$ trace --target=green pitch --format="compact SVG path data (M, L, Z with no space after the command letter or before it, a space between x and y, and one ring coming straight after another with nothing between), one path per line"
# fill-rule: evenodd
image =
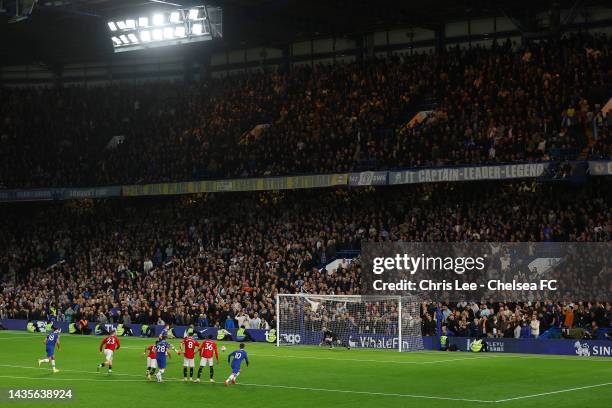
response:
M182 383L182 356L173 355L169 361L164 383L146 382L144 347L153 343L153 339L121 338L122 348L116 353L112 374L96 373L96 365L104 359L98 349L101 337L61 335L61 352L56 353L58 373L52 374L48 364L39 370L36 360L44 357L43 335L0 331L0 405L21 407L38 406L41 402L11 402L6 399L8 389L74 389L73 402L47 402L42 406L115 407L174 407L196 403L203 406L244 407L317 407L415 407L440 408L500 406L505 408L518 407L612 407L612 359L532 355L451 353L437 352L400 353L392 351L329 349L313 347L276 347L266 344L247 344L251 366L242 370L238 385L226 387L222 384L229 373L226 354L238 345L233 342L221 342L228 350L220 355L220 363L215 370L216 384L208 384L208 368L204 369L201 384ZM179 340L170 340L177 346Z

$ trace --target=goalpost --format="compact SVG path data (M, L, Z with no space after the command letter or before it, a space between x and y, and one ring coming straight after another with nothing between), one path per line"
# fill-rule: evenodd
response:
M401 352L423 350L423 339L421 333L420 304L416 298L395 296L324 295L302 294L277 294L276 299L276 316L277 346L286 345L321 345L323 331L327 329L335 333L343 345L354 347L381 349L394 349Z

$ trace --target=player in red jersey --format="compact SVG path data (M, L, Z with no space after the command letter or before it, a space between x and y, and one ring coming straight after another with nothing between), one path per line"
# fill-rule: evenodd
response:
M208 336L208 338L202 342L198 351L201 357L198 373L198 377L195 381L200 383L201 374L204 366L209 365L210 371L210 382L214 384L214 380L213 376L214 374L213 361L213 352L218 364L218 349L216 343L212 340L212 336Z
M143 355L147 355L147 370L146 372L147 380L151 380L152 374L153 376L157 368L156 350L156 346L154 344L146 347Z
M186 336L180 344L178 354L184 353L183 372L184 377L183 381L187 381L187 370L189 367L189 380L193 381L194 362L196 349L199 344L192 336Z
M120 343L118 338L116 335L116 330L113 330L109 336L104 339L101 343L99 348L100 352L104 352L105 361L98 365L97 370L99 372L101 368L107 365L108 367L108 374L112 373L112 364L114 351L120 349Z

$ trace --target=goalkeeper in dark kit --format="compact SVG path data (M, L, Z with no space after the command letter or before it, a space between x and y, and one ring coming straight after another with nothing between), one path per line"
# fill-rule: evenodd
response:
M350 346L348 343L344 342L340 339L336 333L331 330L324 327L322 331L322 340L319 346L328 346L332 348L336 345L340 346L345 347L350 350Z

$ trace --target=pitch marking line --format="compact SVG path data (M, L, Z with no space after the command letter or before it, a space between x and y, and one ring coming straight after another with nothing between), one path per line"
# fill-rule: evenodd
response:
M254 353L249 354L253 356L257 356L275 358L299 359L314 360L328 360L335 361L358 362L365 362L389 364L411 364L416 365L433 364L458 361L471 360L494 358L494 356L483 356L465 357L452 359L448 359L429 361L408 361L386 360L362 359L343 358L325 357L297 356L299 355L278 355ZM122 346L121 349L142 350L142 347Z
M365 395L409 398L422 399L429 399L451 401L490 403L496 402L491 400L484 400L461 398L444 397L409 394L374 392L317 388L278 385L266 384L238 383L237 385L249 387L272 388L288 389L306 391L339 393ZM73 378L51 377L38 377L16 376L10 376L0 375L0 378L32 380L55 381L78 381L101 382L134 382L147 383L146 379L117 379ZM182 382L182 379L171 377L166 377L163 381ZM206 382L202 385L208 385Z
M24 335L14 335L16 336L0 337L0 340L10 340L20 338L28 338L39 339L43 339L46 337L42 336Z
M275 388L311 391L340 393L355 394L379 396L399 397L421 399L429 399L453 401L489 403L496 402L491 400L484 400L461 398L446 397L409 394L375 392L364 391L344 390L335 389L317 388L291 386L247 383L239 383L236 385L256 387Z
M604 383L585 386L579 387L570 388L559 390L541 393L534 394L515 397L504 399L493 401L496 403L500 403L518 400L533 398L543 396L558 394L587 389L602 387L612 385L612 381L608 383Z
M287 389L320 392L328 392L365 395L395 397L422 399L427 399L468 402L489 403L501 403L518 400L538 397L607 386L612 385L612 382L585 386L527 395L497 400L484 400L465 398L460 398L411 394L391 393L347 390L293 386L266 384L244 383L238 383L238 385L250 387ZM14 376L0 376L0 378L6 378L36 380L71 381L130 382L145 382L145 379L126 379L82 378L40 377ZM49 371L45 368L12 365L0 365L2 367ZM99 374L96 372L66 369L61 371L74 373ZM143 377L141 375L122 373L114 373L113 376ZM163 381L181 382L182 378L172 377L166 377Z
M492 358L487 356L469 357L450 359L427 361L398 361L396 360L392 361L368 359L335 358L333 357L314 357L308 356L286 355L275 355L255 353L251 353L251 355L264 357L279 358L315 360L347 361L348 362L366 362L390 364L411 364L416 365L433 364L449 362L469 360L485 359Z
M258 355L263 357L282 358L311 359L341 361L372 362L394 364L414 364L418 365L425 364L433 364L457 361L493 358L514 358L529 359L552 360L577 361L589 362L612 363L612 359L601 358L586 358L574 356L565 357L550 355L518 355L515 353L490 353L486 356L464 357L452 359L429 361L391 361L367 359L346 359L329 357L314 357L286 355L270 355L266 354L252 353L254 356ZM35 333L24 335L14 331L15 335L9 335L12 333L7 331L8 336L0 337L0 340L10 340L18 338L44 339L44 335L39 333ZM131 342L141 342L145 343L154 342L154 338L128 337L123 339ZM419 354L430 355L440 355L438 351L422 350L417 352ZM84 338L84 339L94 337L89 335L81 336L75 335L67 338L71 339ZM141 347L131 346L122 346L121 349L141 349ZM372 349L357 349L370 351ZM378 352L389 350L377 350ZM181 340L180 338L170 340ZM311 349L317 349L315 346Z

